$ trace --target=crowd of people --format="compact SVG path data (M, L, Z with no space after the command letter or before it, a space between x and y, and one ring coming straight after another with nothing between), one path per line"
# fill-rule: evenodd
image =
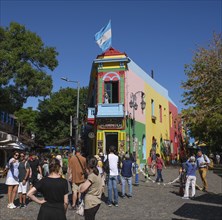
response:
M84 208L84 215L86 220L91 219L95 219L96 214L99 209L101 203L101 199L104 195L105 191L105 187L107 184L107 198L106 202L109 207L113 206L118 207L119 202L117 184L121 184L121 196L123 199L127 197L129 198L133 197L132 178L135 172L136 162L135 157L127 152L116 152L116 146L110 146L109 151L105 156L101 150L97 155L85 158L81 154L81 147L77 146L74 152L67 152L62 155L59 152L55 153L37 155L33 153L28 154L24 152L15 151L12 158L10 158L6 167L8 171L6 179L6 185L8 185L8 203L7 208L12 209L18 207L23 208L27 205L27 197L37 203L41 205L38 216L38 220L52 219L66 219L66 210L70 204L70 209L76 210L80 214L80 208ZM189 187L191 183L192 188L191 197L195 197L196 175L196 170L198 170L203 183L202 191L208 191L208 186L206 178L207 172L207 168L210 163L210 159L199 150L197 156L193 155L186 160L182 165L181 174L185 172L185 185L183 199L189 199ZM155 170L156 176L156 182L163 182L162 169L166 168L163 159L157 154L151 154L151 161L150 170ZM19 198L19 204L17 207L14 203L17 193ZM68 199L69 187L72 192L72 199ZM126 185L129 187L126 193Z

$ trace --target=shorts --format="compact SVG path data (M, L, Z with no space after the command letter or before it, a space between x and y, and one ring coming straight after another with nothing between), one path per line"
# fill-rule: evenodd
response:
M72 186L72 191L74 192L78 192L76 193L80 192L80 188L83 183L79 183L77 184L73 183Z
M35 186L35 185L39 180L38 181L37 177L32 177L29 179L29 183L33 186Z
M25 185L22 184L22 182L19 182L18 191L18 193L26 194L27 192L28 187L28 183L27 180Z

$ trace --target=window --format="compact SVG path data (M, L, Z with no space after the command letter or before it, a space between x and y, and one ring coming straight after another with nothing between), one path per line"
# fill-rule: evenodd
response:
M154 101L155 100L151 99L151 116L155 116L154 113Z
M162 107L163 106L159 105L159 113L160 121L162 124Z
M173 122L172 116L172 112L169 112L169 121L171 129L172 127L172 120Z
M110 82L105 82L105 89L104 93L105 91L108 95L109 99L109 103L119 103L119 82L117 81L108 81Z

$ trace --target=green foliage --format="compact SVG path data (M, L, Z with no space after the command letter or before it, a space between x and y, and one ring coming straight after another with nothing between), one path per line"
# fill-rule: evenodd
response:
M183 103L189 108L182 111L184 121L190 129L192 136L201 141L204 141L208 144L212 146L217 147L221 146L222 140L222 71L222 40L221 35L214 34L213 39L210 43L207 48L200 47L195 51L192 63L188 65L185 65L185 73L187 76L187 81L182 83L182 88L186 89L183 95Z
M52 94L50 98L45 99L44 101L40 102L38 109L39 109L39 113L36 122L37 127L38 131L36 135L36 139L41 145L66 144L68 145L69 141L70 127L70 115L75 116L77 108L76 109L77 103L77 89L66 88ZM87 93L88 89L83 87L84 88L80 88L80 95L79 100L80 98L79 113L79 122L83 121L84 113L84 105L86 102Z
M17 23L11 23L9 27L6 28L0 27L0 103L1 109L12 113L16 110L20 109L26 101L28 97L35 97L42 96L44 97L50 94L52 89L52 80L51 76L46 74L47 69L53 71L58 64L56 57L58 54L54 48L45 46L40 37L36 34L28 30L23 26Z
M22 129L23 129L22 132L31 135L32 131L34 134L37 130L36 125L36 120L38 113L37 111L32 110L32 108L30 107L26 109L21 109L18 111L14 113L17 119L17 125L19 122Z

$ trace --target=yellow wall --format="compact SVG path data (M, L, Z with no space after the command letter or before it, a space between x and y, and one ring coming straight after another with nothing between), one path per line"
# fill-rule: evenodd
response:
M147 84L145 84L145 90L146 98L145 96L146 106L146 136L147 152L147 156L149 155L152 145L152 140L153 136L156 138L157 142L157 153L160 153L160 139L162 135L162 140L169 140L170 138L169 125L169 109L168 100L155 91L154 89ZM154 101L154 114L156 117L155 123L153 123L152 118L151 111L152 113L151 106L151 99L155 100ZM160 122L159 105L163 106L162 107L162 122Z

